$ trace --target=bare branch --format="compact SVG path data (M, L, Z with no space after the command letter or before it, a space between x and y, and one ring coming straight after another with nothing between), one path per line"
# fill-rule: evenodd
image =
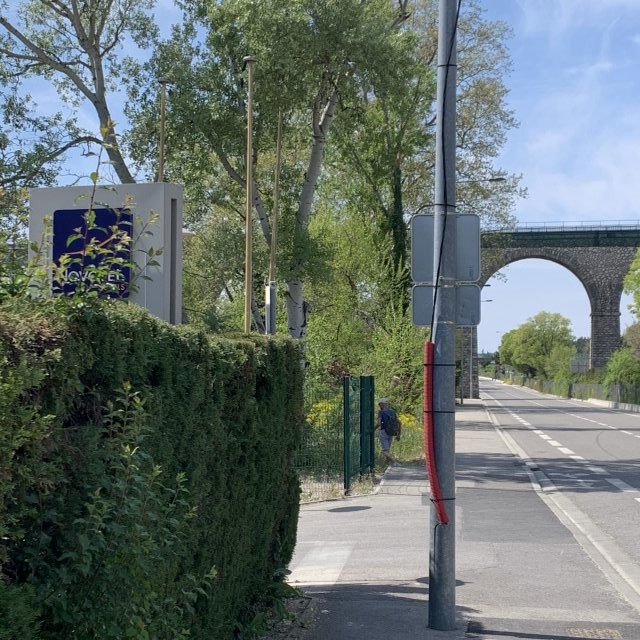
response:
M96 96L87 86L79 75L70 68L38 46L21 32L11 23L5 17L0 17L0 24L30 51L34 54L41 63L67 76L85 97L95 104Z
M17 173L0 179L0 186L3 186L20 182L27 183L34 179L42 169L43 166L62 155L70 149L84 143L93 143L102 145L102 141L94 136L83 136L77 138L54 150L42 158L37 167L34 167L29 171L22 173Z

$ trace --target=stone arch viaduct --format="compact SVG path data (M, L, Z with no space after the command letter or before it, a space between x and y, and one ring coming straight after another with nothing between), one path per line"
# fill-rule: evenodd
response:
M549 260L566 268L576 276L586 291L591 309L591 339L590 368L600 368L606 365L608 359L620 342L620 307L624 279L640 245L640 222L609 224L545 225L520 226L511 231L491 231L482 233L481 276L478 284L482 286L501 269L514 262L532 258ZM463 395L478 397L477 329L466 330L463 354L469 354L466 364L463 357Z

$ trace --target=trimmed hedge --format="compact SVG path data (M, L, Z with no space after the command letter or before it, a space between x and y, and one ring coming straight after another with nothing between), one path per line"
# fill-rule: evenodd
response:
M287 339L211 337L188 327L174 327L157 320L138 307L116 304L70 308L45 302L23 303L0 306L0 501L0 561L4 578L0 594L15 589L14 600L31 635L20 629L20 638L84 637L77 621L91 616L91 607L114 611L113 620L85 632L87 637L155 637L230 638L293 555L300 489L292 465L302 420L302 378L299 348ZM180 630L169 626L148 632L150 611L179 611ZM31 602L30 614L24 613L25 602ZM39 632L31 617L42 623ZM132 390L122 391L127 380Z

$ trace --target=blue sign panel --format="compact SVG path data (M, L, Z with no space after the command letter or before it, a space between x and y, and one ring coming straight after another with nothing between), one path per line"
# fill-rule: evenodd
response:
M96 217L88 229L86 209L66 209L53 211L53 261L59 267L62 256L69 256L70 260L63 283L53 281L53 293L71 294L76 290L78 282L85 281L90 289L94 286L104 296L114 298L128 298L131 278L131 242L122 244L122 232L132 237L132 212L127 209L96 208L91 210ZM103 283L95 283L94 278L95 270L105 259L116 258L118 263L111 263ZM77 236L70 241L71 236Z

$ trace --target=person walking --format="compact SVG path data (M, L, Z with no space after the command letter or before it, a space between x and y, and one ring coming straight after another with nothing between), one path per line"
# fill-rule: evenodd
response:
M379 410L375 428L379 430L379 438L384 458L389 464L398 465L398 462L391 452L391 444L394 437L399 441L401 432L401 422L398 417L396 411L390 407L388 398L383 397L378 400Z

